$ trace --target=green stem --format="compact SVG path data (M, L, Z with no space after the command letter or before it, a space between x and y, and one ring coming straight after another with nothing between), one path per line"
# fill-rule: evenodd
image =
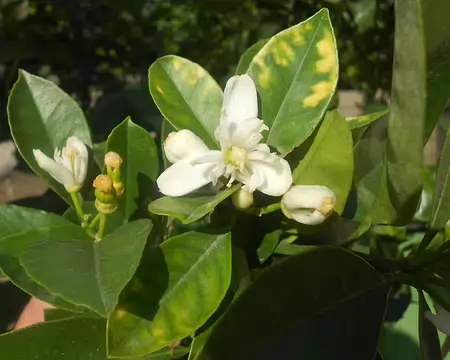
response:
M98 222L99 222L101 215L99 212L92 221L90 225L89 226L90 229L94 229Z
M70 197L71 195L72 200L78 216L83 222L85 219L85 214L82 208L78 191L74 192L70 192Z
M98 232L97 237L99 240L103 238L105 231L107 219L107 215L105 214L101 214L100 212L99 216L100 214L99 220L100 218L99 228Z
M250 209L250 213L254 214L258 216L262 216L263 215L268 214L281 209L281 203L275 203L264 207L258 207Z

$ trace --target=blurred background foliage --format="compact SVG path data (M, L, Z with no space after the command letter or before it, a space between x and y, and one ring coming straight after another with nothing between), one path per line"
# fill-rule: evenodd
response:
M104 140L112 128L129 115L139 124L150 130L159 132L161 121L148 93L147 82L148 67L156 58L168 54L177 54L203 65L222 85L234 72L240 56L249 46L307 18L323 7L329 8L337 39L340 59L340 89L354 89L363 90L366 100L372 100L379 89L386 91L390 89L394 28L393 0L132 0L35 0L0 0L0 139L9 137L6 115L6 107L8 94L17 77L17 70L21 68L55 82L64 90L73 96L83 108L93 131L95 142Z

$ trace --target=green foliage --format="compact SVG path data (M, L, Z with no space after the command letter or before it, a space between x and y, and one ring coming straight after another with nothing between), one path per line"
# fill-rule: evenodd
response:
M127 53L125 22L136 38L128 46L143 47L142 56L151 54L153 41L161 41L164 49L186 51L197 63L177 55L160 56L148 69L150 95L160 113L147 119L166 119L151 126L137 126L125 112L132 108L145 113L151 107L140 107L142 84L137 84L136 92L107 99L93 114L103 120L110 111L121 115L120 124L96 134L94 146L83 112L69 96L49 81L22 71L10 94L8 111L12 134L23 158L71 206L62 216L13 205L0 205L0 273L24 291L55 306L43 324L0 336L1 351L10 359L129 359L140 360L186 358L193 360L301 358L310 359L367 359L394 358L388 346L394 336L390 322L403 327L402 317L414 319L414 351L425 359L442 359L438 331L443 325L429 314L432 302L450 312L448 259L450 255L449 206L449 135L436 172L422 165L423 145L444 107L447 86L437 95L439 79L447 79L450 59L444 21L434 6L419 0L396 3L395 61L390 108L347 120L333 107L338 78L349 83L357 77L348 64L356 53L341 51L338 68L338 50L356 47L362 39L377 44L384 31L372 33L384 23L377 18L392 7L392 1L367 0L365 5L345 0L305 0L301 12L297 2L205 2L202 9L197 2L185 0L174 7L171 1L131 2L117 19L107 10L97 28L86 27L81 33L100 34L105 23L116 25L122 31L112 43L94 47L96 56L106 61L103 71L108 72L120 51ZM80 180L85 189L67 194L64 184L57 183L34 161L33 148L50 155L65 144L69 136L75 136L94 149L89 159L79 157L80 148L66 148L62 155L64 166L74 174L91 165L89 174ZM158 153L155 138L162 144L170 132L189 129L208 145L210 152L182 137L173 165ZM180 197L165 196L160 168L180 186L187 185L193 191ZM287 21L256 23L254 29L239 29L245 23L270 18L269 8L278 8ZM366 61L374 66L364 85L369 95L381 61L368 55ZM195 44L216 44L215 56L207 57ZM225 102L221 83L233 72L240 54L236 76L227 85ZM161 31L154 39L138 31L145 19L147 28ZM351 45L343 43L343 30L354 29ZM309 18L294 25L295 16L307 10ZM123 9L125 4L117 0L110 3L111 9ZM246 206L237 206L236 194L247 198ZM41 5L27 3L28 8L40 15ZM120 83L122 78L117 69L108 73ZM51 14L58 6L49 3L43 10ZM233 27L240 31L236 38L226 33ZM90 108L88 95L81 102L85 110ZM61 17L61 29L73 26ZM420 295L411 301L411 286ZM391 83L377 78L376 87ZM217 23L206 33L203 25ZM89 189L94 173L102 171ZM160 134L150 133L145 128L162 130ZM92 50L88 41L84 56ZM330 10L315 8L330 4ZM162 145L163 152L174 143Z

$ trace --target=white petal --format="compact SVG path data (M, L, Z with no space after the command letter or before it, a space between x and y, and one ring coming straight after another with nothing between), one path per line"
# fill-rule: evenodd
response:
M253 155L249 157L248 166L249 172L258 179L262 183L255 188L268 195L275 196L281 196L288 190L292 183L292 176L290 167L287 161L279 157L276 157L275 162L273 158L276 155L259 152L252 152ZM257 156L261 158L257 160L253 160L252 156ZM254 153L260 153L258 154L253 154Z
M209 151L208 147L205 144L202 140L191 131L186 129L184 129L177 132L170 133L164 143L164 151L167 158L172 164L187 157L204 153Z
M441 313L443 312L439 312L436 314L434 314L429 311L425 311L425 317L440 331L450 336L450 328L449 313L444 310L446 314Z
M324 186L312 185L297 185L288 190L283 197L282 201L284 207L290 211L301 208L316 209L321 209L324 199L329 197L335 199L334 193L328 188Z
M263 121L257 118L250 118L246 120L237 125L233 124L229 125L235 127L234 131L231 132L230 143L232 146L236 146L244 148L248 150L253 150L261 140L263 137L261 134L261 132L269 128L265 125L264 125Z
M88 164L88 151L86 145L80 140L76 137L69 137L66 144L66 147L72 150L75 154L74 165L73 172L77 182L81 185L85 180L87 172Z
M326 218L327 217L320 212L321 211L316 210L312 211L303 209L299 209L299 210L289 212L289 217L298 222L303 224L310 225L317 225L322 223Z
M220 167L224 168L223 162L210 162L199 164L193 164L198 156L194 155L183 159L175 163L167 169L158 177L157 182L160 191L164 194L170 196L180 196L185 195L211 182L212 181L211 172L217 177L216 168Z
M252 118L257 118L258 112L257 90L254 83L250 76L246 75L242 75L238 76L234 76L228 80L224 91L223 114L223 120L237 124L238 124L247 119Z
M37 162L40 167L51 175L55 180L64 185L66 189L70 189L79 185L75 181L73 177L71 172L63 165L55 161L41 152L42 151L33 148L33 153L35 158Z

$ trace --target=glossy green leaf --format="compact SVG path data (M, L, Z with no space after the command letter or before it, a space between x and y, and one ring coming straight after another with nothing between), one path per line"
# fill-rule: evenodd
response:
M389 113L389 109L384 109L386 110L383 110L368 114L360 116L352 117L347 117L346 119L348 126L350 130L357 129L362 127L366 127L372 123L385 115Z
M134 360L171 360L179 358L189 353L189 348L183 347L177 347L173 349L166 348L162 350L153 353L149 355L142 356L142 357L125 358L123 359Z
M278 263L263 272L236 300L214 328L198 360L245 359L276 359L283 353L283 359L371 359L376 355L378 335L384 317L388 287L384 283L383 276L362 259L340 248L317 247Z
M39 167L33 156L32 149L38 149L52 158L55 148L61 149L65 144L68 137L75 136L89 146L91 146L90 132L82 111L73 99L54 84L49 81L20 70L18 79L13 88L9 97L8 114L11 133L22 156L36 174L43 178L64 200L71 203L69 194L65 191L64 187Z
M388 189L385 158L386 148L387 116L375 122L370 125L354 149L354 182L355 192L352 194L345 212L345 217L350 217L360 222L379 223L395 223L397 217L397 213L391 201Z
M444 227L448 220L450 220L450 130L447 134L439 162L436 175L436 184L434 196L432 214L430 222L430 226L436 228Z
M336 111L332 111L327 113L321 126L314 140L312 145L304 158L293 172L294 184L299 185L320 185L327 186L335 193L337 200L335 211L339 214L343 211L349 193L351 188L353 176L353 145L351 133L344 118Z
M0 240L11 235L17 235L21 233L46 227L68 225L68 221L61 217L54 214L39 210L7 204L0 204Z
M214 210L215 207L239 189L241 185L234 185L233 187L227 188L214 196L207 196L191 198L189 197L172 197L166 196L158 199L150 203L148 208L150 212L158 215L171 216L176 218L187 224L198 220L210 212Z
M227 310L229 305L239 297L242 292L251 284L251 275L249 270L245 252L237 247L233 247L233 252L232 275L230 286L226 298L230 300L227 302L223 301L220 307L217 311L218 313L223 307L223 310L217 315L223 316L224 312ZM209 337L218 321L218 317L213 315L212 319L215 322L203 331L196 334L191 345L189 356L189 360L197 360L203 350L204 347L207 342Z
M146 241L151 229L151 224L149 220L142 219L126 224L104 238L100 241L77 239L63 241L41 242L29 248L21 257L21 263L31 278L52 292L73 303L88 307L102 316L107 316L112 312L117 303L119 294L134 274L139 263Z
M119 154L123 158L123 163L121 167L121 180L123 181L125 192L119 199L119 208L124 214L126 220L138 209L142 202L148 202L152 194L153 189L153 185L158 175L159 169L159 161L157 149L153 138L149 132L132 122L129 117L111 132L108 138L106 148L106 152L113 151Z
M322 9L312 17L301 23L285 30L271 38L263 48L254 57L247 71L255 82L261 99L262 109L261 117L269 128L265 135L268 145L276 147L282 154L286 154L305 140L313 131L325 113L336 88L338 73L338 61L335 38L327 9Z
M23 360L27 359L40 360L78 360L82 359L97 360L106 360L105 347L105 320L88 317L76 317L67 319L52 321L43 323L16 331L0 335L0 339L1 357L6 360Z
M422 292L419 290L419 333L420 343L422 354L422 360L442 360L441 350L440 345L438 334L436 327L429 321L425 317L425 311L431 311Z
M192 334L206 322L219 306L227 291L230 284L232 270L231 261L231 234L213 235L194 232L188 232L165 241L160 247L153 249L144 265L140 264L144 271L131 281L125 292L126 297L109 319L109 356L114 357L131 357L149 354Z
M214 136L214 132L219 123L223 97L221 88L206 70L199 65L181 57L171 55L160 58L153 63L149 70L149 82L150 92L155 103L165 118L176 130L187 129L192 131L198 136L211 148L218 148L218 144Z
M85 312L89 310L72 304L55 295L32 280L21 265L19 260L22 254L32 245L42 241L48 241L61 240L75 238L88 238L85 230L56 215L42 211L11 205L3 205L0 205L0 267L5 275L18 287L33 296L60 308L78 312Z
M77 316L84 316L67 310L56 308L49 308L44 310L44 315L45 321L52 321L59 320L76 317Z
M245 74L247 71L254 57L262 48L269 40L270 39L262 39L256 43L246 50L242 56L241 56L237 67L236 74L237 75Z
M279 229L272 232L266 234L263 239L257 250L257 255L260 262L262 263L268 259L270 257L277 246L281 236L283 233L283 231Z
M390 192L390 198L398 214L400 223L406 223L411 220L415 212L421 191L422 181L423 147L423 128L426 116L426 64L425 43L421 13L421 1L417 0L396 2L395 12L396 16L395 33L394 67L391 93L392 95L389 118L387 136L386 158L388 181ZM412 58L411 54L416 54Z
M423 131L424 135L424 145L429 138L446 107L450 96L450 23L448 20L448 14L450 11L450 2L443 0L437 0L435 1L420 1L423 21L422 19L426 43L427 61L426 114L424 127Z

